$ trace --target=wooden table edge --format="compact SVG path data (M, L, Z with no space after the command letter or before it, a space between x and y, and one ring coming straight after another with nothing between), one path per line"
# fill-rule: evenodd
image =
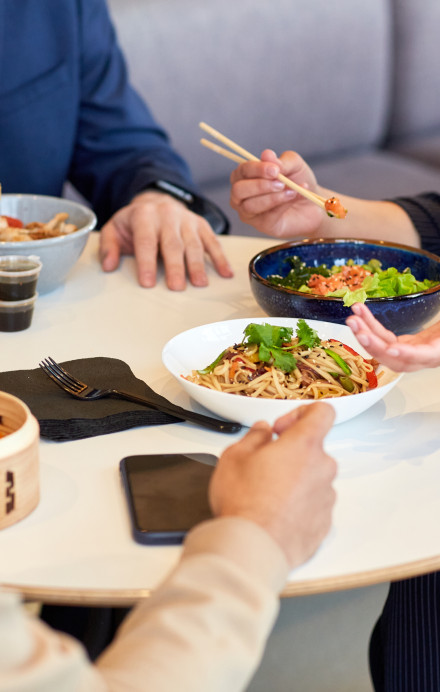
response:
M287 583L281 593L282 598L298 597L371 586L375 584L406 579L435 571L440 568L440 555L429 558L418 560L404 564L340 576ZM37 587L25 584L20 585L3 582L0 587L21 594L26 601L41 601L48 604L88 606L129 607L139 601L151 597L153 589L79 589L52 587Z
M440 570L440 555L401 564L345 575L305 581L291 582L287 583L281 594L282 597L296 597L371 586L376 584L403 580Z

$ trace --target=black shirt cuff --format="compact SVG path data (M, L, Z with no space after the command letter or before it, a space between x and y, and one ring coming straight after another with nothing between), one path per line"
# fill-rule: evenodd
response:
M410 218L420 237L423 249L440 256L440 195L436 193L424 193L419 195L411 197L401 197L389 200L403 208Z

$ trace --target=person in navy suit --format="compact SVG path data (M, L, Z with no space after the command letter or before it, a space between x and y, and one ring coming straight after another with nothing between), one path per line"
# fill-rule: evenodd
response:
M5 193L28 193L61 196L65 182L69 181L89 202L97 214L101 228L100 251L102 268L106 271L117 269L121 254L135 254L139 284L147 288L155 285L158 253L163 255L168 288L178 290L185 288L186 274L193 285L202 286L207 283L203 254L209 255L220 276L229 277L232 271L222 251L217 234L227 231L228 221L217 207L199 194L186 163L172 148L167 135L129 83L123 56L118 45L105 0L3 0L0 4L0 180Z
M115 271L123 254L135 254L139 284L144 287L155 286L158 256L162 255L168 287L173 290L184 290L187 278L196 286L207 285L204 257L206 252L220 276L230 277L232 273L217 236L228 231L228 221L219 208L199 194L186 163L172 148L167 134L129 83L124 58L120 50L105 0L0 0L0 181L4 193L25 193L62 196L65 183L70 182L95 210L100 228L100 260L104 271ZM89 642L95 656L109 640L126 611L100 608L93 609L44 607L43 619Z

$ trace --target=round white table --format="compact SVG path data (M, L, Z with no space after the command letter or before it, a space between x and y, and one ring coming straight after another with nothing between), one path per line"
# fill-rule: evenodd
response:
M150 594L178 559L180 547L149 547L136 544L132 538L118 467L122 456L154 452L210 452L218 454L238 437L211 432L187 423L144 427L78 441L59 443L41 440L41 502L30 516L0 533L0 583L21 592L25 597L50 603L128 605ZM325 447L340 463L335 485L338 496L332 530L314 557L291 574L283 593L284 597L349 588L407 577L440 568L440 451L439 436L440 403L440 370L405 375L385 399L357 418L332 428ZM81 258L62 287L38 299L31 327L26 331L1 334L0 367L3 371L37 367L40 360L49 355L59 361L94 356L122 358L136 375L161 394L183 406L200 410L184 393L162 365L161 352L165 343L178 332L207 322L264 315L250 292L247 270L249 259L263 248L277 243L272 239L233 236L221 238L236 274L232 280L221 279L211 269L209 288L188 287L183 293L169 292L160 273L155 289L143 289L137 285L133 258L124 258L120 270L107 275L100 270L97 257L98 237L93 233Z

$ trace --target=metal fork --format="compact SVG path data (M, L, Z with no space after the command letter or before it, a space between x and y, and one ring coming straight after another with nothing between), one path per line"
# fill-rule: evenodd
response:
M176 405L161 397L162 401L159 403L147 397L142 397L123 391L115 389L105 389L95 388L82 382L68 372L49 356L38 364L46 375L52 379L59 387L72 396L83 401L90 401L113 396L128 400L171 415L182 420L193 422L218 432L237 433L242 427L240 423L218 419L188 410Z

